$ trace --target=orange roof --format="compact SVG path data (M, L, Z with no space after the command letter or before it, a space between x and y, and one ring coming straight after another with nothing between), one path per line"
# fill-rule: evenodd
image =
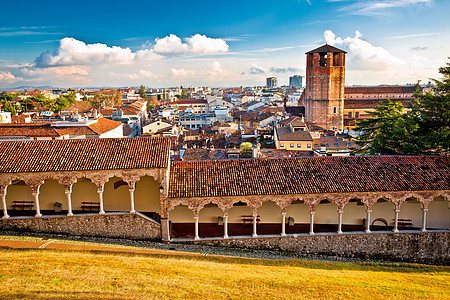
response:
M154 168L166 168L168 163L170 144L170 138L157 137L155 138L136 138L102 139L58 140L34 141L29 141L21 142L17 141L7 142L0 142L0 173L43 172L68 171L97 170L131 169Z
M122 123L104 118L99 118L96 122L91 124L87 126L65 126L63 125L54 127L58 130L57 131L72 135L100 135L110 131L122 125Z
M440 156L351 156L349 157L315 157L293 158L253 159L171 162L169 193L169 198L263 195L292 194L338 193L349 192L402 191L450 190L450 157Z
M50 126L50 124L43 124L21 123L4 123L0 125L0 136L6 136L10 137L14 136L21 137L59 137L66 134L66 133L59 132Z

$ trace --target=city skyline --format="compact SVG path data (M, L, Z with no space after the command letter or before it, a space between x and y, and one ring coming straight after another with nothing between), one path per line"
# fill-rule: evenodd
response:
M9 13L0 22L0 88L46 85L64 87L101 86L133 86L141 84L153 87L207 85L220 87L264 85L266 77L277 76L279 85L288 85L290 75L305 75L306 52L326 43L348 51L346 84L402 84L428 81L429 77L438 78L438 68L444 65L450 52L450 26L444 17L450 7L450 3L442 0L397 0L357 1L335 0L322 1L308 0L294 0L280 2L275 6L270 1L229 1L225 3L212 3L201 1L186 3L176 0L169 5L156 2L129 1L124 9L122 2L115 1L90 3L86 1L68 2L56 5L49 1L23 1L2 4L6 12L18 11L20 15Z

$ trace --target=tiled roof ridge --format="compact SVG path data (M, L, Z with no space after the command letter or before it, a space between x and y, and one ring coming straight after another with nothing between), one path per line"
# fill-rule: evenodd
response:
M87 139L53 140L23 141L16 141L0 142L0 173L46 172L124 169L161 168L167 168L170 145L170 139L165 137L153 137L151 138L121 138Z
M258 195L337 193L356 192L397 191L434 190L450 190L450 157L437 155L415 156L390 155L386 156L317 157L271 158L195 161L172 162L171 167L169 197L174 198L235 196Z

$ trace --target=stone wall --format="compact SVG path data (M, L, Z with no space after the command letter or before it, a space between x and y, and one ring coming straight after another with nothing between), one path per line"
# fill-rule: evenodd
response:
M449 246L450 242L450 232L444 232L390 233L354 234L332 235L318 235L310 236L258 238L211 240L196 241L196 243L218 246L258 249L278 250L296 252L303 255L308 254L334 256L349 258L356 258L395 261L450 265L450 250Z
M159 223L150 220L137 214L108 214L104 215L91 215L67 217L54 217L10 219L0 219L0 230L8 230L32 232L54 233L85 236L106 237L111 237L135 239L158 240L161 238L161 227Z

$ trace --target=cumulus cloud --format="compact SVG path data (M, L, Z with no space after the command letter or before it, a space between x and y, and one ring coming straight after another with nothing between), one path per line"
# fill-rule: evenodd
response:
M388 51L382 47L375 46L361 38L362 34L357 30L354 37L347 37L344 39L338 37L330 30L325 30L324 35L327 44L345 49L348 53L349 61L353 69L384 69L391 65L403 65L402 61L394 56Z
M194 75L195 73L195 72L191 70L187 70L182 68L180 69L172 68L171 71L172 76L178 78L187 78Z
M110 47L104 44L99 43L91 44L87 44L76 39L67 37L61 40L58 49L52 53L48 51L43 53L35 59L36 66L41 68L59 66L84 65L99 63L129 64L138 58L141 58L152 55L152 51L147 49L134 52L132 52L130 48L123 48L116 46Z
M228 52L228 46L225 40L206 37L205 35L196 34L190 37L182 39L177 36L173 34L171 34L163 38L155 38L155 44L153 50L155 53L167 56L182 55L197 55L212 54L223 53Z
M124 48L117 46L109 46L101 43L87 44L82 41L73 38L67 37L60 40L58 48L53 52L47 51L40 54L35 60L36 67L40 68L44 68L60 66L86 65L103 64L131 64L137 61L148 59L155 59L164 56L189 55L199 55L223 53L228 51L228 45L224 40L211 38L198 34L182 39L172 34L160 39L155 39L155 44L152 49L150 44L144 44L147 48L134 52L129 48Z
M2 71L4 72L0 72L0 83L12 83L23 80L23 78L19 77L17 77L10 72Z
M249 71L249 74L255 75L258 74L263 74L267 72L266 68L265 68L262 66L252 63L252 66Z

